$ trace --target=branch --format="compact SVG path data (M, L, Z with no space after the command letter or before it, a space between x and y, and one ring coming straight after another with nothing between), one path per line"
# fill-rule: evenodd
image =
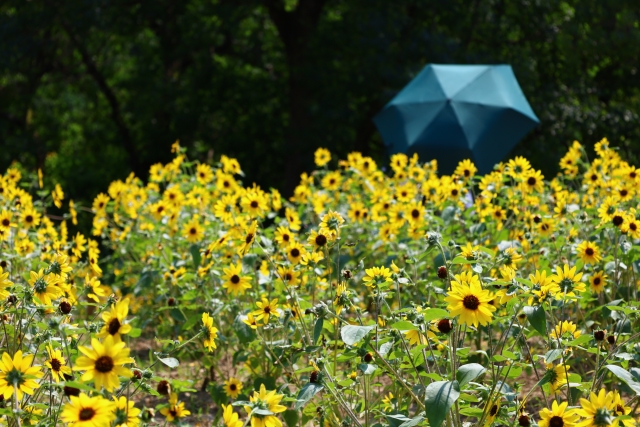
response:
M140 162L129 130L122 115L120 105L115 94L106 81L106 79L98 69L96 64L87 50L76 35L71 30L66 22L62 22L62 26L74 46L79 52L89 75L94 79L100 90L107 100L110 106L111 112L111 117L117 128L123 143L124 147L128 154L131 168L138 174L140 173Z

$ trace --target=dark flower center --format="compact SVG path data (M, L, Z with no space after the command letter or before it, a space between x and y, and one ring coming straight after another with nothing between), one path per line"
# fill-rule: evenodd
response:
M3 218L2 224L3 226L8 227L10 224L10 220L6 218L4 220Z
M114 364L112 358L108 356L103 356L99 358L98 358L95 363L95 368L98 372L103 373L108 373L112 371L114 367Z
M593 283L595 286L600 285L601 281L601 278L600 277L596 277L593 279Z
M533 186L535 185L537 181L535 177L529 177L527 181L528 185Z
M33 217L32 215L28 215L25 217L25 221L28 223L29 223L33 221Z
M290 255L295 258L296 258L300 256L300 252L299 249L295 248L294 248L290 251Z
M620 191L620 195L623 197L625 197L628 193L629 192L625 189L623 189Z
M113 318L109 323L108 327L108 331L110 335L116 335L119 331L121 324L118 318Z
M82 408L79 413L79 420L82 421L86 421L91 420L94 416L95 414L95 410L91 408Z
M420 215L420 213L418 209L413 209L411 213L411 216L414 218L418 218Z
M451 192L452 197L453 196L457 196L458 195L458 191L457 189L453 189Z
M592 181L597 181L598 178L596 174L592 174L590 178L591 178Z
M479 307L480 303L479 299L474 295L468 295L464 297L463 302L463 306L467 309L471 310L475 310Z
M591 248L586 248L585 253L588 256L593 256L594 254L594 250Z
M490 410L490 414L491 416L495 416L498 410L498 405L494 403Z
M266 314L268 314L272 311L271 310L270 306L267 306L263 308L263 312Z
M248 233L248 235L246 237L245 242L246 244L250 244L253 241L254 235L253 233Z
M236 384L233 384L233 383L229 385L229 389L232 391L236 391L237 389L237 388Z
M549 229L549 225L547 224L543 224L541 227L542 231L547 231Z
M238 284L240 281L240 279L238 275L233 275L230 279L230 281L234 284Z
M564 422L562 417L558 416L554 416L549 420L549 424L548 422L549 427L562 427L564 426Z
M57 372L59 371L62 365L62 364L58 359L54 358L52 358L50 362L51 368L53 370Z
M320 234L316 236L315 243L319 246L323 246L327 243L327 239L325 235Z
M638 230L637 229L637 224L635 223L630 223L629 226L630 229L634 231Z
M288 242L290 240L290 236L287 234L283 234L282 236L282 240L286 242Z
M465 169L464 172L463 171L465 177L469 177L470 175L470 171L467 169Z
M251 202L250 206L255 209L256 208L259 206L258 202L254 200L254 201Z
M291 281L293 279L293 275L290 273L285 273L284 277L287 282Z
M194 227L192 227L189 231L190 234L192 235L196 235L197 233L197 229Z
M541 222L541 218L540 217L536 215L533 219L534 223L539 223Z
M623 222L624 220L622 216L618 215L617 215L613 217L612 221L615 226L620 226Z

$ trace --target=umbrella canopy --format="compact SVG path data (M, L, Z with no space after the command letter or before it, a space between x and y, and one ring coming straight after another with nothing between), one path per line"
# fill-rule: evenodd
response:
M474 162L482 174L491 171L496 163L500 162L525 135L538 124L539 120L528 103L509 65L443 65L429 64L374 117L374 121L391 155L400 152L409 154L418 153L422 160L437 159L440 172L452 173L459 161L469 158Z

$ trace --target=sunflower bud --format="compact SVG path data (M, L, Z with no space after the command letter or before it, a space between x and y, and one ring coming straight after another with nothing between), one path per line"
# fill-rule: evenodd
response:
M518 423L520 427L529 427L531 423L530 420L529 416L525 414L521 415L520 415L518 419Z
M437 329L442 333L447 334L451 332L452 328L452 324L450 320L448 319L441 319L437 324Z
M597 341L603 341L605 337L605 332L601 330L598 330L593 332L594 339Z
M60 312L65 315L70 313L72 309L72 306L68 301L64 300L60 302L59 307Z
M437 270L437 277L443 280L447 278L448 274L447 268L444 266L440 266Z
M611 345L615 345L616 341L616 340L615 336L611 335L608 335L606 339L607 339L607 342Z
M162 395L166 395L165 396L170 394L171 388L170 384L166 380L162 380L158 383L157 388L157 392Z

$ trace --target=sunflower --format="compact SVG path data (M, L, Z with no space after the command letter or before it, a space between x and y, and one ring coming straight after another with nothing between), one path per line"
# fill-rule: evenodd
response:
M567 297L575 297L575 292L579 292L581 293L586 291L586 287L584 283L580 282L583 273L579 272L576 272L576 266L571 268L565 263L563 267L559 266L556 267L556 274L551 276L551 281L557 284L560 289L558 296L563 295Z
M204 234L204 228L200 225L198 216L196 215L188 222L184 225L183 230L183 235L187 240L188 242L195 243L201 240Z
M224 383L223 389L226 395L232 399L236 400L243 387L241 382L237 378L231 377Z
M632 408L628 406L625 406L625 403L618 391L615 390L611 392L613 396L612 403L614 416L617 417L624 415L630 414Z
M560 404L555 400L552 404L551 410L547 408L544 408L539 412L540 418L538 425L541 427L574 427L579 419L579 416L574 409L567 410L568 402L564 402Z
M506 166L506 171L507 175L517 179L526 174L531 169L531 165L529 161L525 158L521 156L517 156L516 158L510 159Z
M214 215L228 225L233 225L235 222L235 217L237 213L236 205L237 201L237 196L230 194L226 194L216 201L213 208Z
M185 409L185 404L178 401L178 394L172 393L169 399L169 407L161 408L160 413L165 416L168 422L172 422L179 419L191 414L191 412Z
M288 228L283 226L279 226L275 232L275 239L278 244L284 246L288 246L294 239L292 232Z
M342 181L342 177L339 171L331 171L324 176L321 181L321 186L325 189L330 191L334 191L338 190Z
M299 278L300 274L292 269L294 268L282 266L278 266L277 270L277 274L278 278L282 281L288 286L297 286L300 282Z
M44 366L49 368L51 372L52 379L56 382L63 380L65 375L71 375L72 373L71 369L67 366L65 366L66 362L63 356L61 351L57 349L53 349L49 344L46 348L49 358L44 362Z
M618 421L614 416L614 411L616 408L613 401L614 397L612 392L607 393L603 387L598 394L591 392L589 399L581 398L580 400L581 408L576 410L576 414L584 418L576 427L606 427L610 426L614 427L618 425Z
M351 221L355 223L359 223L365 221L368 217L368 212L363 202L354 202L350 204L350 208L348 212L348 216Z
M301 260L302 256L306 254L306 250L300 243L296 242L292 242L287 249L287 257L293 265L297 265Z
M313 245L316 250L324 248L329 242L335 240L335 233L334 233L327 229L321 229L317 231L313 229L308 238L308 243Z
M255 318L253 314L254 313L249 313L243 318L242 319L243 323L250 327L251 329L256 330L260 325Z
M22 400L23 394L33 395L34 390L40 386L35 380L42 377L41 366L32 366L34 355L23 355L22 351L18 350L14 355L13 360L7 352L3 353L0 363L0 394L7 400L16 392L18 400Z
M1 266L0 267L0 299L4 300L5 299L10 295L10 292L6 290L8 288L14 284L15 283L11 282L8 278L9 276L9 272L4 272Z
M61 414L61 420L75 427L109 427L115 416L113 411L115 406L114 402L112 402L100 396L90 397L83 393L78 396L69 396L70 402L65 405Z
M129 400L124 396L117 397L113 396L115 407L115 418L114 425L117 427L137 427L140 423L140 419L139 417L141 410L135 407L135 403L133 400Z
M597 271L589 277L590 287L591 291L597 294L601 293L606 285L608 276L602 271Z
M102 315L102 318L105 324L97 335L100 338L104 338L109 335L113 336L115 342L119 342L121 338L120 335L129 333L132 328L129 324L124 324L129 310L129 298L125 298L112 305L109 311L105 311Z
M262 296L261 301L255 302L258 309L251 313L255 316L255 321L263 320L264 324L268 323L269 319L271 315L278 317L281 315L277 310L277 298L270 301L266 298Z
M256 390L250 398L251 406L245 405L245 409L251 416L251 427L282 427L282 422L274 415L283 412L287 409L285 406L279 404L284 396L277 394L275 390L267 392L264 384L261 384L259 393ZM265 409L271 412L271 415L263 415L252 413L252 407Z
M473 282L469 285L460 283L453 281L451 290L445 300L449 304L447 308L451 317L460 316L460 324L476 326L479 324L485 326L492 318L492 312L497 309L491 303L493 297L488 290L483 290L479 282Z
M240 204L244 212L248 214L253 217L261 217L268 209L268 200L263 193L257 189L253 189L248 191L241 199Z
M239 416L238 413L234 412L232 405L226 405L222 404L223 414L223 419L226 427L243 427L243 422L239 420Z
M85 371L81 378L82 381L89 381L93 380L97 389L104 387L107 391L111 392L120 385L119 375L130 379L133 373L122 365L129 363L134 363L134 361L129 355L130 351L122 341L117 342L112 335L108 335L101 344L95 337L91 341L91 347L79 346L77 349L85 355L78 357L73 370Z
M473 162L469 159L466 159L459 162L453 174L467 180L471 178L477 173L477 169Z
M498 415L500 407L500 397L496 398L493 402L489 402L489 408L487 413L485 422L484 426L491 426L495 420Z
M43 269L40 269L37 273L33 271L30 272L30 277L29 284L33 287L34 297L43 305L52 305L52 299L55 299L62 295L62 290L56 285L58 281L55 277L49 274L45 274Z
M223 275L222 277L224 281L222 285L223 288L227 289L227 292L233 295L244 295L246 289L251 289L250 276L241 276L242 268L242 263L239 261L236 265L232 264L227 268L223 268Z
M545 375L548 379L550 386L551 392L554 393L559 389L565 385L569 384L568 374L569 366L561 364L554 367L552 363L546 365Z
M577 252L577 256L586 264L595 264L599 262L602 258L600 250L596 244L592 242L585 240L577 246L576 250Z
M544 176L540 173L542 172L532 169L524 174L523 174L522 188L525 193L535 192L542 193L544 190L544 181L543 183Z
M9 231L11 227L16 227L16 224L12 222L12 218L13 214L9 211L3 210L0 214L0 230L7 231Z
M198 164L196 167L196 179L200 184L205 185L212 181L214 177L214 174L212 169L209 165L205 164Z
M345 220L338 212L330 211L322 217L320 225L320 229L325 229L333 231L337 233L339 232L339 228L341 228Z
M301 222L298 213L294 210L292 209L287 207L285 210L285 218L287 219L288 225L290 229L296 231L300 230L301 226Z
M205 312L202 316L202 320L203 326L202 330L205 336L204 342L204 346L210 352L217 348L215 341L218 335L218 329L213 326L213 318L209 314Z
M96 212L104 212L105 209L107 205L110 200L109 196L103 193L99 193L95 198L93 202L92 209Z
M322 167L326 165L331 159L331 154L329 150L325 148L319 148L315 151L314 155L314 159L315 163L318 167Z
M34 227L39 225L41 220L40 214L32 207L25 207L21 214L20 218L22 223L28 228Z
M577 325L570 321L563 321L556 325L553 331L551 331L550 336L554 339L558 339L562 337L567 334L573 339L577 338L581 335L581 331L577 330Z
M237 251L238 255L243 256L249 251L255 239L257 231L257 221L253 221L250 226L245 229L245 237Z
M393 282L393 280L391 277L392 273L391 270L385 267L373 267L365 270L366 276L362 279L365 285L371 288L375 287L376 288L382 285L387 285Z

